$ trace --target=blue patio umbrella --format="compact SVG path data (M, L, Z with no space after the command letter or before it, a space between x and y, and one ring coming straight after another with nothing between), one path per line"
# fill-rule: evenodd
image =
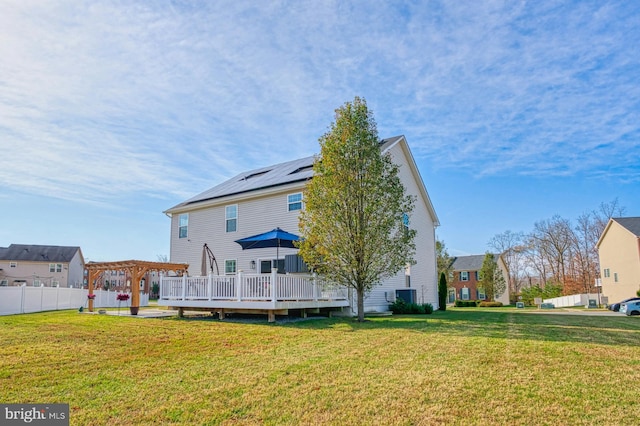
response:
M277 257L276 262L279 258L279 247L295 248L294 242L301 240L300 236L284 231L278 227L270 231L260 234L237 240L235 242L241 245L243 250L250 249L264 248L277 247Z

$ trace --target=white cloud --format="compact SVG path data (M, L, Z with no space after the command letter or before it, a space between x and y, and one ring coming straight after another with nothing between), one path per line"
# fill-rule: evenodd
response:
M191 6L182 2L148 3L95 2L87 4L49 2L45 4L17 1L0 5L0 149L11 154L0 156L0 181L27 192L102 202L127 194L186 198L244 169L307 155L317 151L317 140L333 119L333 109L357 95L365 96L376 115L382 137L405 133L417 156L434 167L457 168L470 165L477 174L519 173L537 175L583 174L616 176L623 181L637 179L640 152L638 122L640 34L637 8L626 3L585 4L506 2L451 3L421 2L398 5L333 2L216 2Z

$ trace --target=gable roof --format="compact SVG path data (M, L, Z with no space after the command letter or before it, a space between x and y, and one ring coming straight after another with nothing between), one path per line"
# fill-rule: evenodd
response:
M627 217L625 218L611 218L615 221L632 233L636 236L640 237L640 217Z
M165 214L183 211L196 204L227 197L304 181L310 180L314 173L312 167L315 159L314 155L300 159L251 170L241 173L226 181L166 210ZM432 216L435 225L439 227L439 221L411 153L407 146L405 137L401 135L380 140L380 151L386 151L399 142L404 141L403 147L407 156L409 165L422 194L428 210Z
M0 260L17 261L52 262L69 263L80 249L80 247L52 246L37 245L12 244L6 248L0 248Z
M596 244L596 248L600 249L599 248L604 238L611 226L614 221L619 224L634 235L640 238L640 217L625 217L627 218L620 217L617 218L610 218L601 235L597 243Z
M452 267L454 271L470 271L481 270L485 255L482 255L477 255L463 256L455 257L452 263Z

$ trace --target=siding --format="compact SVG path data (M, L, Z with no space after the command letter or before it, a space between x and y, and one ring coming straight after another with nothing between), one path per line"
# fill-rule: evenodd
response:
M303 191L303 183L293 187L288 187L279 193L239 200L222 201L217 205L196 210L189 211L188 238L178 238L179 213L172 216L171 235L171 250L170 254L172 262L185 262L189 264L189 275L200 275L203 244L207 244L216 258L221 272L224 273L224 260L237 259L237 269L247 272L253 272L249 265L253 259L258 266L261 259L275 259L277 250L272 248L242 250L241 246L233 241L268 231L278 227L293 234L298 234L298 211L288 212L287 194ZM238 208L237 231L227 233L225 226L225 206L237 203ZM285 255L298 253L296 249L279 248L279 258L283 260Z
M207 244L216 258L221 272L224 273L224 260L237 259L237 269L247 272L255 272L250 267L250 261L255 260L258 271L260 259L275 259L276 248L242 250L235 240L268 231L276 227L297 234L299 211L288 212L287 195L303 191L305 182L294 183L266 191L259 191L207 202L205 206L182 206L172 210L170 256L172 262L189 263L189 275L200 275L203 243ZM430 303L438 309L435 243L435 227L437 219L432 213L431 201L423 196L419 174L410 165L414 162L402 137L388 149L395 163L400 165L400 177L408 193L416 197L414 211L410 219L410 227L417 230L415 259L416 264L411 266L411 288L417 289L417 298L420 303ZM372 290L365 299L365 311L386 311L395 294L395 289L406 289L404 271L400 272ZM237 203L238 209L237 232L225 233L225 206ZM178 238L178 232L180 212L189 212L188 238ZM283 260L285 255L298 253L296 249L280 248L278 257ZM357 306L354 300L352 307Z
M640 288L640 255L639 238L616 222L612 221L598 247L600 262L602 286L602 294L608 297L609 303L615 303L627 298L634 297ZM610 277L605 277L604 270L609 269ZM613 278L617 272L618 282Z

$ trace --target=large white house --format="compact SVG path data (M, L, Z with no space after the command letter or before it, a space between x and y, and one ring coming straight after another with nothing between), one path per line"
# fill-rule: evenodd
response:
M239 274L247 276L277 277L272 268L278 269L278 277L296 276L305 271L303 263L296 259L297 248L264 248L243 250L237 240L279 228L290 233L298 234L299 213L304 207L304 192L306 184L313 176L314 157L307 157L242 173L165 211L171 217L170 262L189 263L189 276L202 275L203 245L207 245L217 262L219 270L214 269L213 274L231 278L224 284L233 287L224 295L213 287L221 285L220 277L203 285L202 293L192 292L193 298L189 298L189 284L174 283L177 287L170 291L167 286L161 292L160 302L177 307L224 308L228 311L243 308L259 307L268 311L277 309L279 313L286 313L286 308L295 309L294 299L300 302L303 297L295 298L289 295L287 304L273 305L259 305L256 299L248 301L243 298L249 290L235 288L238 284L231 279ZM416 197L415 207L410 219L410 227L417 230L415 264L374 288L365 298L365 311L387 311L389 303L395 300L396 294L411 298L418 303L429 303L438 308L435 243L435 227L440 224L404 135L382 140L381 150L391 155L394 162L400 166L400 177L408 193ZM349 306L354 312L357 303L350 291L345 300L335 304L337 297L328 298L335 303L305 305L306 307ZM275 302L286 290L278 290L278 297L271 293L266 297Z

